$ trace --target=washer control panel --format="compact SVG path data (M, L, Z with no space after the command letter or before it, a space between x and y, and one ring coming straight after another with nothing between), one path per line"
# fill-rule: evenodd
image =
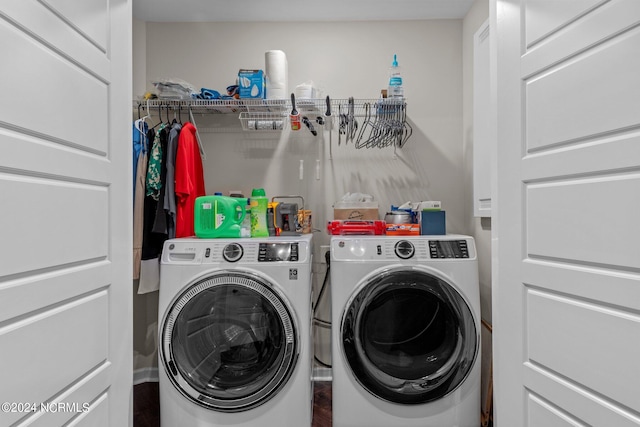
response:
M272 263L285 262L304 263L311 262L312 256L311 251L312 234L297 236L237 239L227 238L211 239L183 238L167 240L163 248L162 259L162 264L214 264L218 263L227 264Z
M469 249L466 240L429 240L429 249L431 258L469 258Z
M261 262L296 261L299 259L299 244L296 242L262 242L259 244L258 261Z

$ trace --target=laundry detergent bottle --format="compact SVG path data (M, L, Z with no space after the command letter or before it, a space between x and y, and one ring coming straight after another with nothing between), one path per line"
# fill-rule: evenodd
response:
M265 190L262 188L257 188L252 190L250 201L251 210L250 214L251 222L251 237L269 237L268 223L267 220L268 200L265 194Z
M194 225L194 230L197 237L202 238L232 238L241 237L241 225L246 214L245 209L246 199L236 198L218 195L211 196L203 196L196 198L195 204Z

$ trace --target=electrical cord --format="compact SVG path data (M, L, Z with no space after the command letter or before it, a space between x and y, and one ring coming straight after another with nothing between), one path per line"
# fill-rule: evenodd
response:
M329 279L330 267L330 251L326 251L328 252L325 252L325 259L327 266L324 279L318 296L313 307L314 312L317 307L323 296L327 283ZM326 322L320 319L316 319L314 316L314 320L318 320L322 322Z
M332 365L330 364L328 364L322 361L316 356L314 356L314 359L316 362L317 363L323 367L328 368L332 368Z
M316 309L323 297L327 284L330 279L330 251L325 252L325 253L325 259L327 267L321 288L315 303L312 308L313 314L313 320L315 324L316 322L321 325L331 327L332 323L316 317L315 314ZM322 366L327 368L331 368L332 364L328 364L322 361L314 354L314 358L316 362Z

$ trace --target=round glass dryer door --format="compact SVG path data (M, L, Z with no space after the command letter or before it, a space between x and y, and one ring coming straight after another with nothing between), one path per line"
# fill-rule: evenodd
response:
M441 398L456 389L467 377L473 365L478 349L477 331L471 310L461 295L447 282L423 270L408 267L387 270L368 280L348 303L342 319L341 332L343 350L349 366L358 382L373 395L388 401L401 404L421 404Z
M266 402L277 393L290 377L298 356L298 342L293 316L284 300L262 278L246 273L221 271L192 285L176 299L165 318L162 327L161 359L170 380L180 392L195 403L213 410L232 412L246 410Z

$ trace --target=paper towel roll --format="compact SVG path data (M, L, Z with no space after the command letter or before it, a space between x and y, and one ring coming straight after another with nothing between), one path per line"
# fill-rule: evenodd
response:
M280 50L270 50L265 53L266 94L266 99L287 99L289 95L288 88L288 65L286 56L284 52Z

